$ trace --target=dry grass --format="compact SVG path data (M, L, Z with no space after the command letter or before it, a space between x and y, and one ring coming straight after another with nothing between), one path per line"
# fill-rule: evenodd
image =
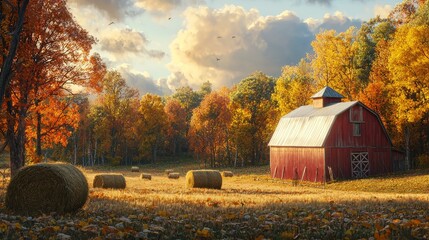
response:
M193 203L211 202L215 202L217 207L262 207L269 204L284 203L295 205L300 205L304 203L323 204L334 202L338 202L358 204L373 200L384 201L393 200L403 202L412 199L424 201L429 200L427 193L429 189L429 175L413 175L398 177L345 181L326 185L310 183L303 183L297 187L292 187L292 181L273 179L269 176L267 166L256 170L257 174L253 174L249 169L238 169L235 177L223 179L222 190L196 189L186 189L186 178L170 179L161 171L145 171L152 174L152 182L146 182L142 181L139 173L132 173L128 171L122 171L127 181L127 188L123 191L99 189L91 189L92 195L118 201L123 201L136 206L150 206L166 204L172 206ZM97 171L86 170L87 181L91 182Z
M280 239L296 238L301 239L316 238L329 239L350 237L350 239L376 237L398 238L429 237L429 217L428 174L424 172L414 172L410 174L363 180L346 181L325 185L310 183L304 183L297 187L292 186L292 182L270 178L268 166L239 169L234 169L234 177L223 178L222 190L208 189L187 189L184 177L177 179L168 179L164 172L169 166L152 166L139 167L145 172L152 175L152 181L145 181L140 178L140 173L130 172L128 168L110 169L113 173L121 173L126 177L127 187L122 190L90 188L90 200L79 217L92 219L96 216L107 216L112 219L112 226L122 217L131 218L133 234L147 230L157 233L152 238L167 239L171 237L186 239L192 238L253 239L260 237ZM88 181L92 182L95 175L110 170L105 168L83 169ZM200 168L195 164L174 165L175 170L183 176L188 170ZM110 221L103 219L103 224ZM1 206L0 213L5 211ZM146 237L151 239L152 234Z

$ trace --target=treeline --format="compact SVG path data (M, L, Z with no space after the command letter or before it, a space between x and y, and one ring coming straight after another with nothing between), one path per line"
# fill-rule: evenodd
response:
M90 102L87 96L82 95L75 99L76 104L79 108L79 127L73 130L66 147L59 146L46 150L50 158L61 159L78 164L88 165L101 164L126 165L158 162L162 159L177 159L183 156L192 156L206 165L211 167L222 166L240 166L267 163L269 159L267 143L277 120L276 106L271 97L274 91L275 79L268 77L261 73L256 73L243 80L233 89L226 88L213 92L210 82L205 82L199 90L195 91L189 87L178 88L173 95L166 97L150 94L139 97L138 92L127 86L125 81L117 71L109 71L105 76L102 82L103 90L94 101Z
M279 78L270 77L261 72L255 72L232 87L213 91L210 82L206 81L197 91L189 87L178 88L171 96L158 96L150 93L140 97L137 91L127 86L125 80L118 72L106 70L98 55L88 56L94 40L70 18L66 7L63 12L65 22L57 21L36 22L24 26L22 42L23 47L18 50L16 73L13 77L6 103L2 106L1 131L5 143L3 147L10 151L11 161L40 161L47 158L85 165L104 164L131 165L179 158L184 155L191 156L208 166L238 166L262 164L269 162L269 151L267 144L280 117L301 105L309 104L310 96L327 84L350 100L360 100L380 115L395 146L406 153L411 167L429 166L429 43L429 2L422 0L406 0L395 8L387 19L375 18L365 23L358 29L352 28L340 33L330 30L320 32L312 43L313 52L294 66L285 66ZM70 94L70 83L91 88L97 98L89 101L88 96ZM33 1L29 7L43 4L44 8L34 9L34 13L47 11L47 19L50 15L50 1ZM54 34L56 41L48 40ZM81 32L79 39L74 35Z

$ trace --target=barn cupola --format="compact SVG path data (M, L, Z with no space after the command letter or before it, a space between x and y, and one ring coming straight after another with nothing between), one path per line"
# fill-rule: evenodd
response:
M344 97L333 89L327 86L312 96L311 97L313 100L313 107L316 108L322 108L330 105L336 103L341 102L341 99L344 98Z

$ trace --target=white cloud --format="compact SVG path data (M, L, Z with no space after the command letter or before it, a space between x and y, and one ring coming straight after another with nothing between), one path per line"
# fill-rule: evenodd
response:
M80 9L85 7L94 9L102 13L112 20L119 20L123 19L126 15L132 15L136 14L137 10L132 8L134 4L133 0L69 0L69 3L73 4Z
M382 18L387 18L389 14L393 9L393 7L392 6L387 4L388 5L376 5L374 9L374 15L376 16L380 16Z
M310 50L310 43L313 37L306 24L289 11L276 16L262 17L255 8L247 11L241 7L231 5L217 10L210 9L206 7L190 8L184 13L186 24L185 28L181 30L170 45L172 61L169 65L172 74L168 79L169 86L173 89L179 85L186 83L195 88L203 82L208 80L212 82L214 87L231 86L254 71L259 70L271 75L277 75L284 64L294 64Z
M111 29L102 33L100 43L99 41L100 49L103 51L111 53L115 58L121 58L128 57L131 55L140 55L144 54L153 58L160 59L164 57L165 53L161 51L155 50L150 50L146 48L149 42L144 34L140 32L136 31L132 29L127 28L125 29Z
M185 26L177 35L170 46L172 59L168 67L172 73L168 78L168 84L172 90L179 86L188 85L197 89L203 81L212 81L214 89L224 86L230 87L255 71L261 71L272 76L278 76L283 65L294 65L308 53L312 51L310 43L314 38L314 33L324 28L342 31L353 25L360 25L361 21L350 19L338 11L333 15L328 14L321 20L313 19L301 20L291 12L286 11L276 16L263 16L255 9L246 10L241 7L232 5L217 9L211 9L207 7L190 8L184 13L185 21Z
M182 2L182 0L137 0L136 2L136 6L137 6L151 12L169 12L178 6L180 6Z
M202 0L136 0L135 5L136 6L142 9L155 15L165 15L170 13L174 10L181 7L185 7L195 5L204 5L206 1Z
M144 71L142 72L131 69L130 65L126 64L121 64L115 68L122 76L126 81L128 86L133 88L138 89L141 95L149 93L160 95L170 95L171 93L170 89L167 86L167 81L164 79L159 79L157 80L153 79L149 73Z
M322 30L328 30L333 29L337 31L338 32L342 32L346 30L351 26L360 27L362 23L362 21L358 19L352 19L348 17L341 12L337 11L333 14L329 14L329 13L325 14L323 19L320 25L313 31L316 33L320 32Z

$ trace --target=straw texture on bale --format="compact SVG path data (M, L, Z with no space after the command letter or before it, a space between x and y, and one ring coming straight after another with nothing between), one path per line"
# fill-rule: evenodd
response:
M99 174L94 177L93 186L95 188L105 188L124 189L126 186L126 181L123 175L121 174Z
M172 169L166 169L165 171L166 175L168 175L173 172L175 171Z
M142 173L141 175L141 179L146 179L151 180L152 177L151 174L147 173Z
M173 179L178 179L180 176L181 175L177 172L172 172L168 174L168 178Z
M215 170L192 170L187 172L186 177L186 187L189 188L206 188L217 189L221 189L222 185L222 177L219 171Z
M20 214L35 214L56 212L60 214L65 213L74 212L81 208L86 203L88 196L88 183L83 173L77 168L70 164L35 164L37 165L26 166L19 170L11 180L7 190L5 201L6 207Z
M131 172L139 172L139 167L137 166L132 166L131 168Z
M223 177L233 177L233 173L230 171L223 171L222 174Z

